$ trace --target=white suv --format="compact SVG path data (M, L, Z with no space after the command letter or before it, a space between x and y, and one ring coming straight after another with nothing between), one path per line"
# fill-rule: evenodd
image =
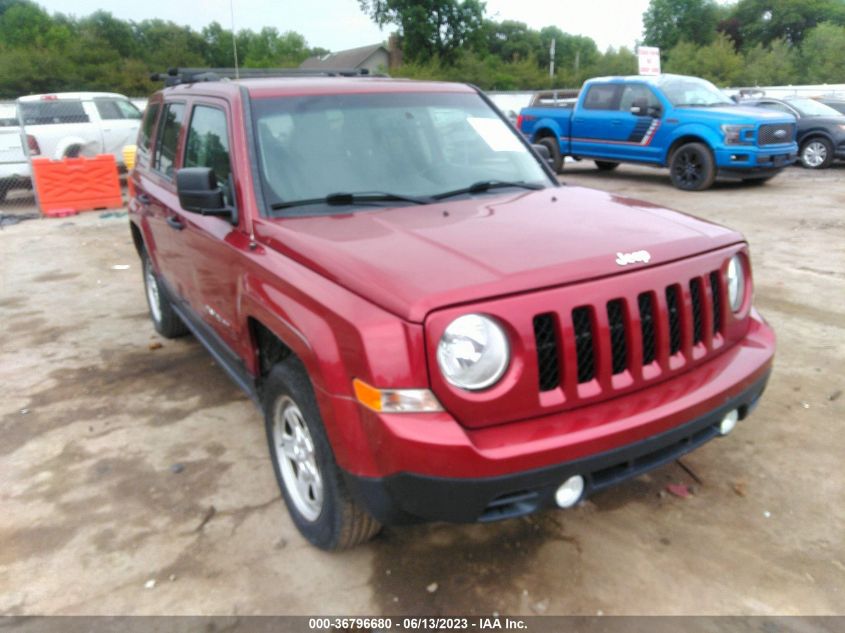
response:
M123 95L112 93L79 92L24 96L17 99L18 116L24 127L30 156L42 156L54 159L110 153L114 155L119 165L123 165L122 147L135 143L142 116L141 111Z

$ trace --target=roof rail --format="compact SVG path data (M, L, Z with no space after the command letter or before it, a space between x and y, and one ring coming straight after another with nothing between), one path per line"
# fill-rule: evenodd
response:
M329 69L269 68L243 68L239 69L229 68L174 68L169 69L164 73L154 73L149 76L152 81L164 81L166 87L175 86L180 84L235 79L279 77L301 77L316 76L331 77L335 76L352 77L368 76L373 77L384 77L388 75L378 74L371 74L367 68L353 69Z

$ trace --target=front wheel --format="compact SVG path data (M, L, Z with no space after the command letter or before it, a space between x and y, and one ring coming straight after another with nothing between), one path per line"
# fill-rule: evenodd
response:
M597 160L594 161L597 168L602 171L611 171L615 169L619 166L619 162L607 161L603 161Z
M559 148L558 144L554 138L550 137L545 137L538 140L537 143L544 146L548 149L551 159L550 165L555 173L561 173L563 170L564 161Z
M807 140L803 143L800 150L800 160L803 167L810 169L823 169L829 167L833 160L833 146L826 138L820 137Z
M672 155L669 166L671 182L677 188L687 191L700 191L709 188L715 180L715 168L714 161L708 147L700 143L688 143L679 147Z
M266 432L275 474L291 518L302 535L315 546L325 550L346 549L367 541L380 531L381 525L353 500L343 480L325 432L311 384L304 367L295 357L290 357L272 369L263 387L263 398Z

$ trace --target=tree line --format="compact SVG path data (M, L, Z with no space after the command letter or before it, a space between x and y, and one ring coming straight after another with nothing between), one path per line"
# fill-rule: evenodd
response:
M30 0L0 0L0 99L26 94L76 90L107 90L135 96L147 95L159 86L149 80L149 73L173 67L232 67L235 40L242 67L296 67L309 56L326 54L327 50L310 46L301 34L268 26L259 31L241 30L234 34L215 22L199 30L156 19L138 22L121 20L102 10L81 18L49 13ZM645 14L642 44L661 47L664 71L703 76L723 86L845 82L845 0L740 0L723 6L712 0L652 0ZM394 76L471 82L484 89L510 90L579 86L589 76L636 73L636 52L626 47L600 50L592 38L567 33L554 25L535 30L518 21L489 19L481 0L359 0L360 7L376 24L396 34L404 62L389 71ZM554 76L548 75L554 41Z

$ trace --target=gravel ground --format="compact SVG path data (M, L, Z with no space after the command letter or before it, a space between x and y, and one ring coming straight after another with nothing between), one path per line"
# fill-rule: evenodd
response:
M600 494L576 509L490 525L466 526L434 525L389 529L368 545L338 555L319 552L300 539L282 505L267 456L261 416L194 340L160 341L148 321L139 267L124 217L101 218L99 213L26 222L0 230L1 318L0 365L0 614L516 614L845 614L845 435L842 431L845 407L845 166L814 174L794 167L762 187L725 183L697 195L673 190L664 171L623 166L611 174L599 173L588 163L568 164L562 179L659 203L741 229L750 241L756 280L756 304L779 334L775 374L757 412L728 437L711 443L684 459L702 483L675 464ZM685 500L663 493L667 483L692 484L695 493Z

